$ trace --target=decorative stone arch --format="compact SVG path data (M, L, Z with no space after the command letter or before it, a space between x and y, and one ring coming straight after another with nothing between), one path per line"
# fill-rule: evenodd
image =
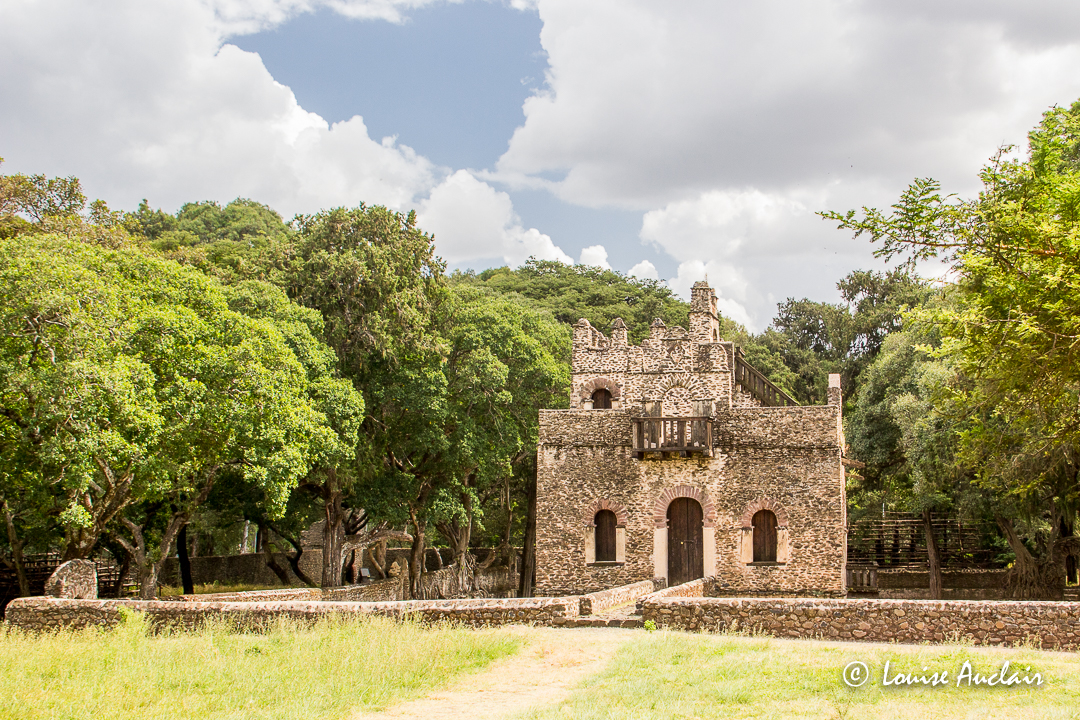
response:
M625 527L628 521L628 511L624 506L603 498L595 501L586 508L584 516L584 521L587 526L595 526L595 516L602 510L610 510L616 515L616 527Z
M776 564L782 565L790 562L789 520L785 509L777 502L769 498L761 498L750 503L746 508L740 519L741 530L736 554L739 561L748 565L754 562L753 545L754 537L753 518L760 510L767 510L773 513L776 517L778 529L777 533Z
M717 517L716 505L701 488L688 485L679 485L664 490L656 500L653 507L654 533L654 576L668 578L668 540L667 511L670 504L677 498L689 498L698 502L702 508L702 521L703 563L705 576L716 575L716 543L715 528Z
M607 499L602 498L595 501L586 507L584 517L585 530L584 535L584 553L586 565L611 565L611 562L597 562L596 555L597 534L595 518L598 513L605 510L613 513L616 519L615 538L615 563L620 564L625 563L626 529L628 518L628 512L624 506Z
M594 392L599 389L606 389L611 395L613 401L621 399L621 391L618 384L609 378L601 376L593 379L583 384L581 388L580 399L583 401L591 400Z
M714 528L717 516L717 512L714 504L700 488L687 485L680 485L668 489L663 492L654 504L654 527L658 529L667 527L667 509L671 502L677 498L684 497L694 499L702 506L703 516L703 528Z
M761 498L749 504L741 517L741 526L743 529L752 528L752 520L755 514L761 510L768 510L774 513L777 519L778 528L787 528L788 524L788 517L785 509L778 503L768 498Z

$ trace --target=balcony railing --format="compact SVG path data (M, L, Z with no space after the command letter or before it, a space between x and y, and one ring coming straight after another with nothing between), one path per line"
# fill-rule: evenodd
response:
M790 406L799 405L796 401L771 382L762 374L745 361L741 348L736 349L734 382L737 390L747 393L765 407Z
M633 419L633 451L636 458L641 459L648 453L676 454L683 457L694 455L712 456L713 422L711 417L642 417Z

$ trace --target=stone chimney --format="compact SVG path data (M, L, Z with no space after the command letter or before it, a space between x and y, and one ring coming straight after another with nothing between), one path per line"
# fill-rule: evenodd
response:
M655 318L650 327L650 339L659 340L666 338L666 325L661 318Z
M841 406L841 376L838 374L831 374L828 376L827 405Z
M719 342L721 340L719 331L720 327L717 309L717 297L713 290L706 281L698 281L693 285L691 298L690 321L690 336L693 341L703 343Z
M628 334L627 327L622 318L617 318L612 322L611 329L611 341L614 346L628 346Z

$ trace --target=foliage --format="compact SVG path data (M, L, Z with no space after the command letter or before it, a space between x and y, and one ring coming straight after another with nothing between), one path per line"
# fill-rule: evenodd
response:
M611 270L579 265L570 266L554 261L544 261L531 258L517 270L505 267L486 270L479 273L455 273L452 282L482 284L501 294L516 293L527 299L534 308L549 311L558 321L571 325L583 316L595 327L606 333L615 318L620 317L626 322L631 343L638 343L649 334L649 327L654 318L660 317L667 325L688 327L689 305L673 294L671 290L658 281L633 278Z
M19 459L3 477L19 476L53 487L67 539L67 556L87 556L112 522L121 520L133 537L122 541L139 554L149 594L157 578L147 568L159 565L192 509L205 499L222 467L233 467L266 493L269 511L280 513L292 489L311 464L348 452L356 432L334 418L358 415L362 405L350 386L332 378L333 356L318 344L279 290L246 286L226 289L196 271L131 250L109 250L54 236L36 235L3 242L0 252L2 346L0 350L0 397L5 456ZM255 318L230 309L230 302L254 314L257 308L264 316ZM161 532L156 550L148 530ZM154 516L168 519L163 527L153 527Z
M863 213L825 213L842 226L881 244L878 255L914 262L936 257L949 263L956 287L956 305L921 309L912 319L937 328L943 338L936 355L948 359L968 381L949 401L965 424L960 446L963 462L978 474L978 481L997 497L1000 524L1017 555L1017 572L1026 586L1019 593L1042 594L1048 583L1058 583L1064 556L1078 551L1072 533L1080 490L1080 245L1080 101L1071 107L1047 110L1040 125L1030 133L1027 158L1014 157L1003 147L982 171L983 190L974 200L941 194L938 182L928 179L916 180L888 213L864 207ZM1016 531L1017 521L1027 528L1023 539ZM1036 548L1038 563L1028 555L1029 546Z

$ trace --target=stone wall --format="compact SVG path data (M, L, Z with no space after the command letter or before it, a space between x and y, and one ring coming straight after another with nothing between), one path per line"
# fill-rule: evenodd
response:
M653 593L666 585L666 581L660 577L654 579L617 587L584 595L580 599L580 615L585 616L603 612L607 609L633 601Z
M374 615L395 618L414 618L424 622L452 621L475 627L521 624L552 625L554 621L577 616L578 598L543 598L415 601L393 602L319 602L297 601L259 602L196 602L117 600L74 600L43 597L18 598L8 605L6 622L15 627L35 631L93 626L112 627L121 621L121 607L144 613L152 627L172 626L193 628L211 620L223 620L244 628L259 629L282 617L309 623L329 615Z
M619 410L541 411L537 503L537 593L545 595L581 594L667 575L665 510L672 494L696 497L706 513L704 574L716 575L726 594L764 592L842 596L845 592L846 526L838 406L772 408L731 408L716 413L714 429L715 456L637 460L632 456L630 412ZM622 564L587 564L585 547L591 507L601 500L626 509L625 552ZM753 508L773 510L778 516L787 555L784 564L752 565L744 553L752 539L747 529Z
M683 630L760 632L778 637L910 643L970 641L979 645L1018 644L1031 641L1046 649L1080 650L1080 604L1057 602L1000 602L838 599L658 598L645 600L642 615L643 621L653 620L658 627Z
M658 319L639 346L628 346L626 324L615 320L610 338L583 319L573 327L571 410L540 411L537 492L537 593L543 595L582 594L668 575L667 506L678 497L695 499L703 510L703 575L716 575L725 594L771 592L791 594L842 596L845 592L846 526L839 377L830 377L830 405L818 407L759 407L734 396L735 345L720 339L715 293L703 282L692 289L690 329L668 328ZM633 417L657 413L669 417L712 416L714 437L712 455L684 457L648 452L643 460L633 456ZM776 563L754 563L751 519L758 510L774 511L779 522ZM597 507L616 510L616 561L595 562L588 544ZM592 409L591 393L604 387L612 394L612 409Z
M286 588L180 596L177 600L189 602L211 602L326 601L331 602L348 601L363 602L400 601L410 599L408 580L408 566L397 577L328 589L310 588ZM455 565L440 570L426 573L422 576L421 583L426 599L449 599L467 597L506 597L508 593L514 593L518 586L518 573L508 568L489 568L476 571L471 578L471 585L462 586Z
M637 600L635 608L638 615L642 614L645 602L649 600L657 600L676 597L707 597L711 595L716 582L716 577L707 577L677 585L660 589L652 593L643 596Z
M961 570L942 572L943 595L945 600L996 600L1005 598L1005 576L1008 570ZM925 571L877 569L877 598L882 599L929 599L929 573Z

